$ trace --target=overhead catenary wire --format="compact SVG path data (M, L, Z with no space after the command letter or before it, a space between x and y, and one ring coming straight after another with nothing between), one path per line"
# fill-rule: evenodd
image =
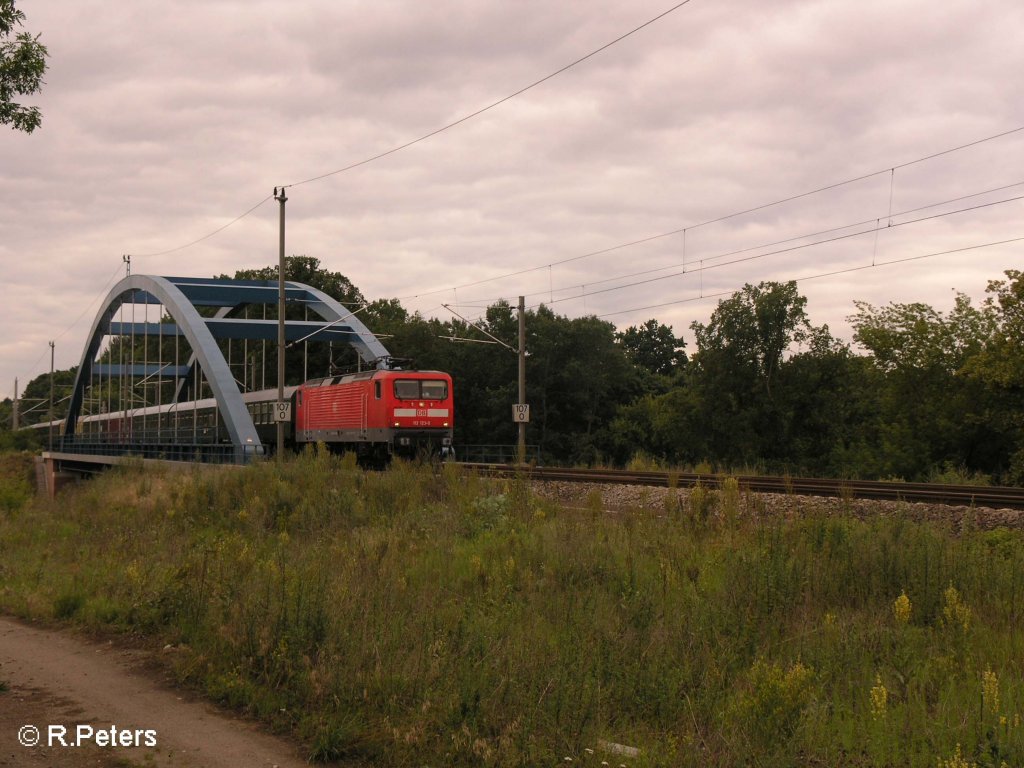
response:
M692 224L578 255L474 281L397 297L401 300L421 298L481 285L542 270L636 246L753 213L886 174L940 157L1013 135L1024 131L1024 125L952 147L872 172L824 185L808 191L792 195Z
M292 188L312 183L353 170L402 151L469 121L517 97L575 67L669 15L687 4L692 0L682 0L666 10L610 41L545 76L490 104L407 142L345 166L298 181L283 185L283 189ZM134 254L139 257L153 257L171 254L191 247L211 238L245 218L270 200L274 195L269 195L247 210L222 226L185 244L157 252Z
M552 292L557 292L601 285L618 280L646 275L687 266L693 264L710 262L755 250L772 247L845 230L854 227L875 223L876 229L866 231L877 234L881 231L890 228L891 225L881 226L879 218L871 218L825 229L746 247L698 259L686 260L684 250L684 261L603 279L588 281L585 285L575 282L554 288ZM950 199L889 214L889 218L903 216L929 209L951 204L1024 185L1024 181L1014 183ZM470 299L459 306L485 308L498 301L511 301L511 296L504 295L488 299ZM585 298L586 292L559 301L574 298ZM526 295L541 295L544 291L534 291ZM1003 203L1008 201L996 201L988 205ZM961 211L952 211L945 215L956 213ZM1019 199L1010 197L1009 201Z
M196 239L182 245L161 251L145 253L133 253L132 256L139 258L155 257L172 254L189 248L211 238L247 217L273 198L273 195L268 195L250 208L230 221L216 229Z
M700 264L702 270L709 270L744 262L795 251L887 230L1017 201L1024 200L1024 194L1008 198L890 224L882 224L879 219L871 219L789 238L694 259L658 268L620 275L615 277L589 281L586 285L595 286L672 269L683 268L682 272L676 272L622 285L579 293L556 299L552 298L546 303L551 304L574 300L655 282L691 273L685 267ZM728 257L820 236L873 223L872 227L827 238L725 262L708 264ZM891 214L894 218L1022 185L1024 181L1015 184ZM500 301L511 301L511 296L499 296L489 302L479 299L470 300L475 303L488 305ZM574 283L553 289L558 292L578 289L582 284ZM526 294L533 296L551 294L551 288Z
M489 337L492 341L513 352L518 351L505 342L499 339L488 331L452 309L450 305L444 304L443 307L451 313L468 324L470 326ZM452 340L455 340L453 335Z
M992 203L981 206L976 206L942 214L925 217L896 224L876 227L795 246L739 258L706 266L702 263L700 271L708 271L773 256L853 238L873 233L880 229L891 229L910 224L918 223L997 204ZM692 271L683 271L591 292L587 295L592 296L616 291L660 281L692 273ZM579 299L579 296L568 296L549 302L554 303ZM1023 200L1024 196L1019 196L999 203Z
M636 27L594 50L549 74L490 104L410 141L375 155L340 168L286 185L286 188L295 187L314 182L349 171L396 153L413 146L481 115L513 99L573 68L651 25L691 2L691 0L682 1Z
M817 274L804 276L791 279L797 283L893 265L903 263L1004 245L1024 242L1024 236L1009 239L968 246L920 255L895 259L869 264L864 264ZM736 291L734 289L724 291L665 302L615 311L597 315L598 319L624 314L655 309L730 295Z
M74 320L52 339L54 341L60 340L82 320L94 305L102 299L106 294L108 290L122 270L122 266L120 264L107 280L104 285L94 298L90 301L79 315ZM49 351L48 347L42 351L38 357L27 369L34 370L36 367ZM26 377L25 382L30 382L32 378Z
M55 341L60 339L65 335L81 321L95 304L97 304L106 294L111 285L114 283L121 270L121 266L118 266L105 283L103 287L92 301L87 304L85 308L66 328L54 337Z

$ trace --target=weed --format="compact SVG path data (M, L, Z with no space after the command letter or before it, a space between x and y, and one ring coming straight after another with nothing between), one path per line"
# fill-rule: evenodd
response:
M53 607L53 614L55 618L62 620L69 619L77 615L85 603L85 598L83 594L77 590L62 593L54 600Z
M734 528L740 513L740 492L738 480L734 477L727 477L722 480L720 493L722 516L727 527Z
M981 486L990 486L993 480L990 476L980 472L972 472L965 467L955 465L950 462L945 462L941 468L933 468L927 479L928 483Z
M10 514L19 512L26 506L33 496L32 476L33 466L33 456L27 453L0 453L0 511Z
M982 674L982 709L994 715L998 715L1000 710L999 685L998 676L991 669L987 668Z
M32 492L27 482L0 478L0 510L9 514L16 513L23 509L31 498Z
M907 624L910 620L912 609L911 601L904 591L900 595L893 603L893 613L897 624Z
M944 593L944 603L942 613L945 626L955 631L966 633L970 630L972 615L971 608L964 602L958 590L950 584Z
M363 473L349 461L315 449L291 462L166 477L138 467L70 489L58 505L28 503L17 515L0 515L0 608L9 612L147 633L182 648L172 656L178 673L214 698L304 738L313 759L396 765L553 765L567 755L577 764L598 765L603 756L586 752L605 739L641 749L630 765L936 764L936 755L968 754L981 765L1024 765L1024 730L1016 717L1024 690L1019 674L1019 618L1024 612L1024 534L1018 530L955 532L901 515L863 520L852 516L740 517L740 489L727 477L715 493L702 486L678 493L674 514L608 514L598 491L589 496L583 516L536 499L525 482L489 480L448 465L437 471L399 462L390 471ZM714 510L732 525L708 525Z
M870 707L872 717L876 719L882 719L886 717L888 706L889 693L880 676L876 674L874 686L870 690Z
M311 748L308 760L312 762L329 762L362 758L371 758L379 751L367 736L364 728L355 716L350 715L346 717L337 716L316 724L311 740Z
M692 521L699 523L705 522L708 518L711 512L712 500L707 489L698 482L690 491L688 499L690 516Z
M662 471L664 467L663 463L656 458L644 452L641 451L634 454L626 464L626 469L635 472L655 472Z
M737 721L746 724L747 730L757 747L773 752L790 742L811 702L814 691L814 672L798 660L786 666L758 659L751 668L748 678L749 690L740 696L737 708Z
M952 756L948 759L943 759L940 757L937 763L938 768L976 768L977 764L973 762L969 762L963 757L960 744L958 743Z

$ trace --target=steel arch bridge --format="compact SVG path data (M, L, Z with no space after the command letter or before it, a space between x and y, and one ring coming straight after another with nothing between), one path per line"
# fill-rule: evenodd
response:
M267 453L257 428L262 415L254 403L266 403L266 349L271 348L270 358L276 360L278 283L274 281L214 279L129 275L111 289L95 317L82 354L60 440L60 449L65 452L240 463ZM325 293L304 283L285 282L285 306L303 306L303 316L316 316L316 320L285 320L286 342L335 342L354 349L366 368L387 368L390 356L386 348L350 311ZM261 377L256 372L257 357L261 357ZM267 319L267 307L272 307L273 319Z

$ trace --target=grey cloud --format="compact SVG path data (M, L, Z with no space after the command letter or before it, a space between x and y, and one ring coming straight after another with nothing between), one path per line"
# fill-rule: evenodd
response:
M1024 11L1018 3L802 0L694 2L580 66L477 119L372 165L293 190L289 207L289 251L313 255L346 274L370 297L404 295L480 280L682 227L908 160L1021 123ZM25 10L52 50L52 67L42 99L44 128L31 137L0 137L0 191L5 237L0 252L15 301L0 310L0 382L40 372L26 370L55 329L64 329L94 298L126 252L161 251L207 234L269 194L272 185L305 179L385 151L496 100L667 8L670 3L513 3L159 2L107 3L40 0ZM744 282L781 279L1019 235L1020 203L890 231L868 236L701 272L555 304L558 311L603 313L738 289ZM980 295L987 280L1019 262L1019 246L806 282L811 318L843 333L853 299L950 302L952 286ZM686 259L698 259L889 213L889 178L883 176L687 233ZM892 206L900 211L1016 181L1024 158L1024 135L896 171ZM673 237L457 292L460 302L529 292L536 301L582 293L580 286L646 269L670 272L683 260L682 237ZM203 275L271 263L276 256L276 209L268 204L217 237L170 256L137 259L136 270ZM716 300L706 299L612 317L624 325L657 316L683 333L692 319L705 320ZM75 363L91 314L61 341L60 365ZM441 300L433 296L407 302L410 309L433 310Z

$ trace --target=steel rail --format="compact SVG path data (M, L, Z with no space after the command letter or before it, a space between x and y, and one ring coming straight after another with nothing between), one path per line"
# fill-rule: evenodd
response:
M984 486L919 483L741 475L735 477L740 489L750 492L898 501L964 506L1024 509L1024 488L1001 486ZM647 472L607 469L576 469L537 467L518 468L503 464L461 463L463 467L488 475L504 477L524 476L530 480L643 485L655 487L693 487L697 485L718 490L727 475L697 473Z

